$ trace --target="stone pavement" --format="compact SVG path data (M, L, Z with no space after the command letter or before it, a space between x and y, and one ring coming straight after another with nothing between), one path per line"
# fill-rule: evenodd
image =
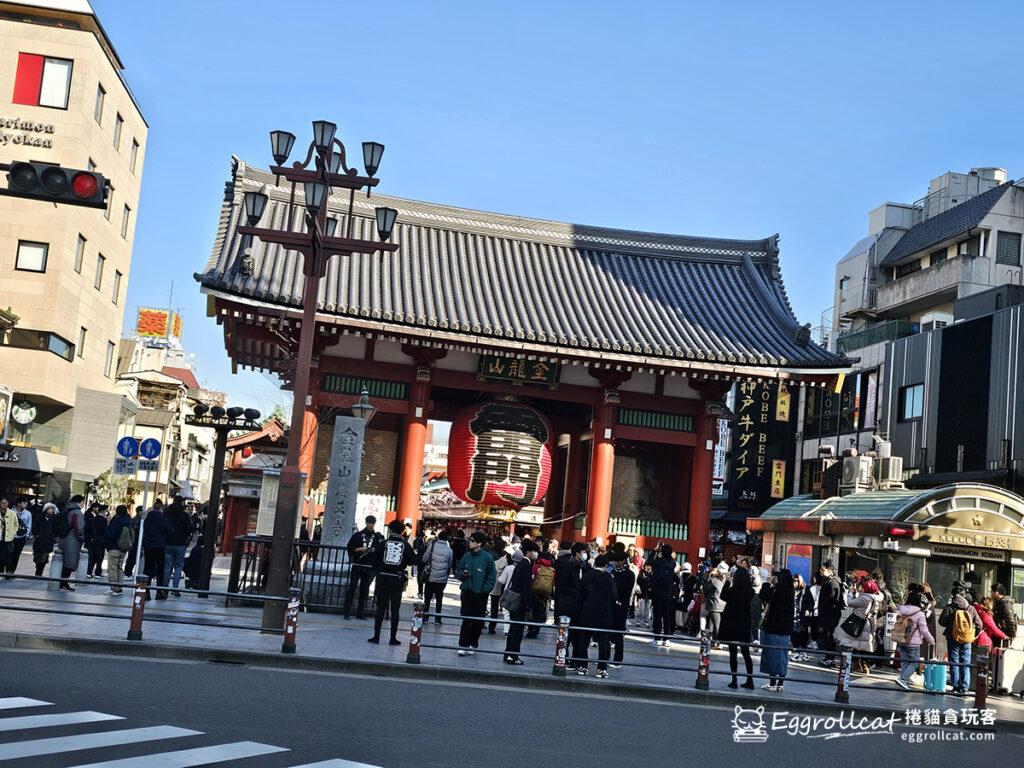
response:
M519 686L570 684L574 690L600 692L602 687L618 696L653 697L670 691L681 696L695 694L696 644L678 637L668 649L650 646L649 638L629 636L626 641L625 666L611 670L609 681L590 677L583 679L570 672L570 681L551 676L555 642L553 628L545 628L538 639L522 641L523 667L510 667L501 662L505 639L500 624L496 635L483 634L480 652L470 657L457 657L459 618L452 615L439 627L429 620L424 627L420 666L405 664L415 585L404 601L400 648L366 643L373 623L327 614L301 613L298 625L297 656L280 655L282 636L259 633L260 609L244 607L225 608L223 598L200 599L192 595L147 603L143 632L146 648L160 647L161 655L173 656L176 649L222 651L244 661L238 654L258 654L263 664L337 663L337 671L364 671L371 674L428 675L441 680L465 681L475 679ZM108 642L111 653L132 645L125 641L131 600L127 589L123 597L105 596L105 583L81 585L74 593L47 590L44 583L16 579L0 581L0 632L6 645L16 646L14 638ZM784 694L727 690L728 657L724 649L712 651L711 696L725 697L724 704L747 701L763 703L776 699L788 706L825 710L833 708L837 674L811 663L792 663ZM863 710L956 710L972 706L974 700L898 690L892 672L884 670L868 676L853 675L849 706ZM1024 729L1024 702L1019 697L989 696L988 706L996 711L998 728L1008 724ZM226 583L226 558L217 561L213 589L223 589ZM450 585L445 601L445 614L458 613L456 585Z

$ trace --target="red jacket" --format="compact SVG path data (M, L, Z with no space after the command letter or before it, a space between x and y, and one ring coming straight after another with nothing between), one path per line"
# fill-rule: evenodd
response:
M976 640L976 644L980 647L986 647L991 648L993 645L993 639L1005 640L1008 636L1001 630L996 625L990 613L986 611L982 604L976 603L975 608L982 623L983 629Z

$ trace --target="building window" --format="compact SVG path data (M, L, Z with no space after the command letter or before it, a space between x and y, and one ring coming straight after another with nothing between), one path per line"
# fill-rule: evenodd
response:
M104 365L104 375L109 378L112 376L112 371L115 352L115 345L113 341L108 341L107 346Z
M839 284L839 288L840 294L844 293L849 285L850 279L848 276L845 276L840 279Z
M130 159L130 169L133 174L136 170L138 151L140 146L136 139L132 140Z
M86 239L79 233L77 240L74 262L74 268L75 272L80 274L82 270L84 255L86 244Z
M112 292L112 300L115 305L118 304L122 278L123 276L121 272L115 270Z
M896 267L896 277L897 279L914 273L921 270L921 259L917 259L913 261Z
M114 191L114 187L108 183L108 189L107 204L104 212L104 216L109 222L113 203Z
M17 104L67 109L73 66L73 60L41 56L36 54L19 53L13 96L12 101Z
M69 361L73 360L75 353L75 347L72 343L53 333L44 331L39 331L16 327L0 333L0 346L7 346L19 348L49 351Z
M121 227L121 236L126 239L128 232L130 215L131 209L126 203L123 207L123 213Z
M48 244L29 241L19 241L15 267L17 270L37 272L41 273L46 271L47 258L48 254Z
M98 254L97 259L94 286L98 291L101 288L104 268L105 264L105 258L102 254Z
M98 124L102 125L103 110L106 92L102 85L98 83L97 88L94 112L94 118Z
M86 327L81 327L80 330L76 352L77 358L83 358L87 332Z
M934 266L946 260L947 258L947 249L941 249L931 253L930 258L930 266Z
M113 145L116 150L119 150L120 141L124 119L118 112L116 115L113 136Z
M997 234L996 253L996 263L1016 266L1020 265L1021 233L999 231Z
M899 421L904 422L919 419L923 416L923 401L924 383L900 388L899 394Z

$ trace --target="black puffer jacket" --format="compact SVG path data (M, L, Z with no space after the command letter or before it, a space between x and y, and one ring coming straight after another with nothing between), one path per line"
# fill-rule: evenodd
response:
M580 585L581 603L579 612L578 623L583 626L599 629L610 629L613 625L613 608L617 601L618 595L615 581L609 573L601 568L589 568L582 578Z
M556 617L565 615L575 619L579 610L580 596L580 585L583 567L581 562L569 553L568 552L558 555L555 561L554 608Z

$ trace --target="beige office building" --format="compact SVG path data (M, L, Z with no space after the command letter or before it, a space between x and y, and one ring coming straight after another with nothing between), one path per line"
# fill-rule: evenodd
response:
M0 163L29 160L100 172L110 183L106 210L0 195L0 310L9 310L7 322L0 325L0 390L8 390L11 403L4 449L0 450L0 494L22 492L61 496L80 491L111 464L116 436L129 430L136 405L115 390L118 343L121 333L148 127L122 76L123 65L87 0L0 1ZM7 189L7 178L0 178L0 187Z

